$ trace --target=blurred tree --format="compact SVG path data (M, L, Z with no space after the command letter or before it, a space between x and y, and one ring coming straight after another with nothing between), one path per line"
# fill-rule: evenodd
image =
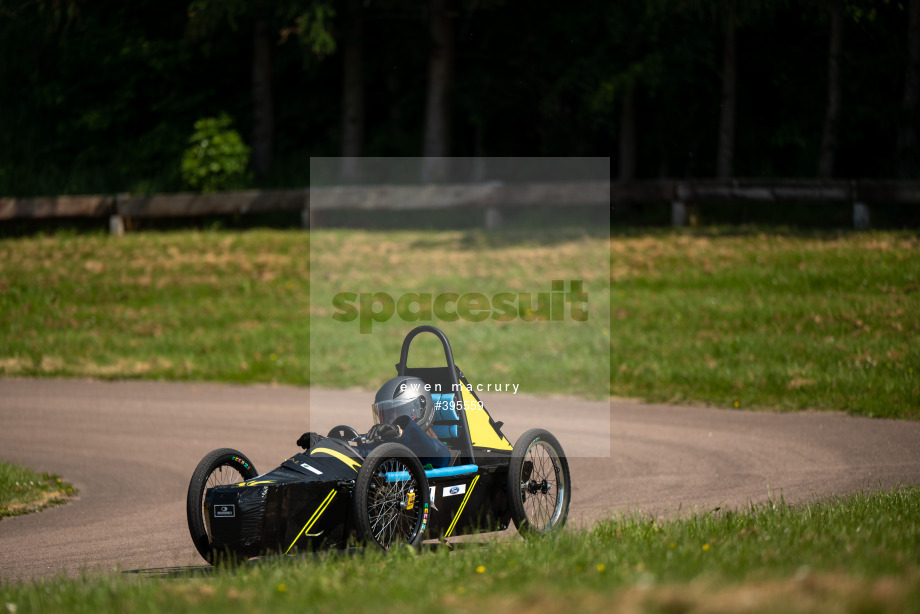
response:
M178 162L184 142L184 134L194 117L186 111L199 100L199 94L186 88L186 80L195 68L180 42L185 21L182 0L127 5L110 0L39 2L25 0L0 3L0 119L3 123L0 139L0 166L6 179L0 189L4 194L71 193L108 190L145 191L179 188L179 164L163 164L165 158ZM189 117L185 127L176 118Z
M293 33L308 52L320 58L334 52L336 46L330 23L335 14L330 0L294 0L280 1L258 0L252 2L245 0L193 0L188 8L189 26L193 36L211 36L226 24L234 31L240 22L250 28L252 39L251 99L252 103L252 135L253 165L257 174L264 179L270 172L273 164L274 142L274 107L272 50L274 40L284 40Z
M445 181L449 174L449 158L451 151L451 102L454 72L454 41L452 29L451 16L448 9L448 0L428 0L428 29L430 38L427 86L422 154L424 158L422 169L422 181Z
M735 38L737 24L737 13L735 0L722 0L722 10L721 15L723 31L722 75L722 86L720 104L721 109L718 133L718 143L716 169L716 178L725 180L733 176L735 136L737 89L736 49Z
M815 0L796 4L775 0L620 0L588 0L561 11L549 0L534 0L526 6L504 0L426 0L422 4L389 0L251 0L134 0L0 0L0 194L18 194L177 190L183 186L178 163L195 120L228 112L259 158L253 168L273 170L258 180L264 186L299 186L309 181L309 157L352 153L389 156L439 155L610 156L620 178L713 176L721 172L749 176L815 176L817 161L835 176L919 176L916 134L920 99L920 19L916 0ZM842 2L844 37L835 38L832 2ZM341 47L341 63L322 60Z
M233 121L226 113L216 118L205 118L195 122L194 131L188 141L188 147L183 154L182 165L183 180L192 188L206 193L225 190L246 188L249 178L247 170L251 152L233 126Z
M841 79L842 96L845 103L840 118L839 142L834 173L839 176L866 176L895 177L899 176L900 158L897 142L906 118L903 114L904 96L908 84L904 70L910 67L909 46L909 5L895 0L846 0L845 20L847 29L845 52L842 56L845 79Z
M590 100L592 109L602 113L618 113L616 122L618 171L616 175L620 181L630 181L636 178L638 165L637 148L638 100L643 92L652 93L659 84L664 66L665 56L659 43L662 20L667 17L667 12L641 1L609 3L603 7L604 14L598 16L599 22L603 24L606 36L600 48L601 56L589 61L592 74L590 79L598 85Z
M829 178L833 176L837 146L841 91L840 84L840 66L843 41L844 25L844 11L843 0L828 0L826 9L829 17L829 34L827 80L827 100L824 125L821 142L818 164L818 178Z
M711 16L681 5L676 9L668 10L659 17L660 30L656 36L656 48L662 56L649 90L650 134L645 138L652 147L653 156L645 164L654 164L657 177L689 177L710 175L715 172L716 135L719 115L717 106L712 103L720 96L719 65L719 26Z
M920 152L918 152L918 144L916 120L918 105L920 101L920 0L908 0L908 36L907 61L897 140L898 176L905 179L920 177Z
M356 181L360 174L360 159L364 150L364 60L364 20L362 0L347 0L346 23L343 45L342 135L341 136L341 160L340 175L344 181Z
M256 173L263 177L269 174L272 166L274 134L274 113L272 79L272 39L269 20L261 14L255 20L253 26L253 57L251 86L252 90L253 126L252 131L253 163ZM263 3L256 3L261 8Z
M722 59L720 109L716 162L716 178L726 180L734 175L735 160L736 122L738 91L737 56L736 35L739 27L766 23L767 19L785 2L783 0L700 0L704 7L713 13L722 25Z
M270 11L273 7L268 6L264 0L249 2L245 0L192 0L188 8L189 27L193 38L213 37L217 31L226 26L237 31L241 22L250 29L252 45L250 88L252 123L251 139L253 154L252 162L258 176L263 177L269 173L272 165L274 130L274 117L272 83L272 29L270 25Z

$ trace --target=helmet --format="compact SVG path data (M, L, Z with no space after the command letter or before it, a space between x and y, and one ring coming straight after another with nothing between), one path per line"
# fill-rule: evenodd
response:
M435 405L429 392L425 389L426 385L420 378L411 376L397 376L384 384L377 393L372 408L374 424L393 424L396 419L401 416L407 416L414 420L422 430L427 430L433 421L435 412Z

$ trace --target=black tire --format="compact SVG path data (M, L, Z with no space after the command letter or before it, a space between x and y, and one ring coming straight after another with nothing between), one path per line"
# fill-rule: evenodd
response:
M210 488L221 485L234 484L256 477L258 473L249 459L239 451L228 448L213 450L201 460L194 471L190 481L187 496L187 515L190 534L198 552L210 564L214 559L209 532L209 525L204 508L205 493Z
M366 458L358 473L353 497L355 526L360 541L388 550L405 545L418 547L424 539L428 522L429 494L427 479L418 457L405 446L397 443L385 443L374 449ZM387 473L405 472L405 479L389 482Z
M571 483L569 467L563 450L557 439L548 431L541 429L531 429L519 437L513 449L508 472L508 492L511 508L511 515L518 532L525 537L545 535L561 529L566 521L571 497Z
M346 425L339 425L332 428L327 435L328 438L333 438L348 442L356 439L359 435L353 427Z

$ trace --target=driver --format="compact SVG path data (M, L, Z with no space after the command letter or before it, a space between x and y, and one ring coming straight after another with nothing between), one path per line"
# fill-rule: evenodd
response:
M420 378L411 376L397 376L385 383L377 393L372 408L374 425L367 433L367 442L360 447L362 455L366 456L372 449L385 442L395 442L406 446L419 458L423 466L430 464L434 468L447 466L450 462L450 452L448 446L439 440L430 428L435 416L435 405L430 394L426 389L425 384Z

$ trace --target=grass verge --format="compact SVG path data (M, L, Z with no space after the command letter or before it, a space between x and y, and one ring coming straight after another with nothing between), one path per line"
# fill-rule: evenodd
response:
M637 517L608 520L589 531L570 531L551 539L526 543L516 538L447 551L443 548L417 555L410 552L348 556L335 555L272 560L202 572L180 572L163 576L114 575L30 584L0 585L0 603L17 612L174 612L277 611L420 612L478 612L737 611L774 612L918 611L920 602L920 488L907 488L794 506L778 502L737 512L705 513L663 522Z
M893 233L840 233L812 235L704 233L625 237L611 242L612 343L611 386L619 394L672 403L706 402L724 407L797 409L814 408L838 409L869 416L920 418L920 321L911 314L920 313L920 242L916 235Z
M920 267L920 241L914 234L891 232L806 234L728 230L628 232L608 239L557 230L525 232L445 231L284 231L139 233L116 239L103 235L63 235L0 240L0 375L203 380L376 387L392 373L403 335L414 323L392 322L369 335L330 335L350 325L334 321L328 293L344 291L404 294L402 279L416 279L426 288L491 293L532 289L519 279L577 279L601 281L609 257L610 296L592 296L592 304L611 312L609 329L514 321L497 327L465 322L442 324L471 383L512 382L530 394L612 395L675 403L700 403L739 408L830 409L871 416L920 418ZM310 258L319 267L312 294L326 298L311 305ZM436 346L420 347L420 357L438 359ZM317 341L310 356L311 322Z
M24 467L0 461L0 519L37 511L53 505L58 505L66 502L67 498L77 495L75 489L56 475L44 473L37 473Z

